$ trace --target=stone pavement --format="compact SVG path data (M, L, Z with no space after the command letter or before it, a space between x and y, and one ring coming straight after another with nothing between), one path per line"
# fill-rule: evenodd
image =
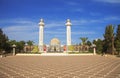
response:
M0 78L120 78L120 58L112 57L105 57L96 55L94 56L12 56L1 58L0 59Z

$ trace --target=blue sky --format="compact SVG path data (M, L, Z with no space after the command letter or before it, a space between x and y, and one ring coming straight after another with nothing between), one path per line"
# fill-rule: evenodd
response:
M72 44L76 44L81 42L79 38L82 37L89 37L87 38L91 41L94 39L100 38L103 39L103 35L105 28L108 24L112 24L116 26L116 25L120 24L120 0L0 0L0 28L2 28L5 33L9 38L9 39L14 40L20 41L21 40L27 41L28 40L32 40L36 43L34 44L38 44L38 36L39 28L38 24L40 20L40 18L43 18L45 23L44 32L44 42L45 44L49 44L51 39L55 37L61 40L61 44L66 44L66 29L65 22L66 24L66 19L71 19L72 25L71 30L72 28Z

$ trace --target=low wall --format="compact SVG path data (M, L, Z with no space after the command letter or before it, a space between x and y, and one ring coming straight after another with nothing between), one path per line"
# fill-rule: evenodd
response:
M18 54L20 53L16 54L16 56L83 56L88 55L86 56L91 55L95 55L93 53L89 53L79 54L74 54L62 53L48 53L36 54L20 54L22 53Z

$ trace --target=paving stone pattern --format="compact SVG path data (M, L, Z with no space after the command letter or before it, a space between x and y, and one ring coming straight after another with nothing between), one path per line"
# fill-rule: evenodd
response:
M99 56L95 55L97 56L12 56L1 58L0 59L0 78L120 78L120 58L112 57L107 57Z

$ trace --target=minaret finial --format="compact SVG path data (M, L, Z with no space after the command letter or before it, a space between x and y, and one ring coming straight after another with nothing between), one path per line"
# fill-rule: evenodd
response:
M46 25L44 23L44 21L41 17L39 25L42 26Z
M67 22L70 22L70 19L67 19Z
M44 21L41 17L40 22L44 22Z
M70 19L67 19L65 26L66 25L67 26L71 26L72 25Z

